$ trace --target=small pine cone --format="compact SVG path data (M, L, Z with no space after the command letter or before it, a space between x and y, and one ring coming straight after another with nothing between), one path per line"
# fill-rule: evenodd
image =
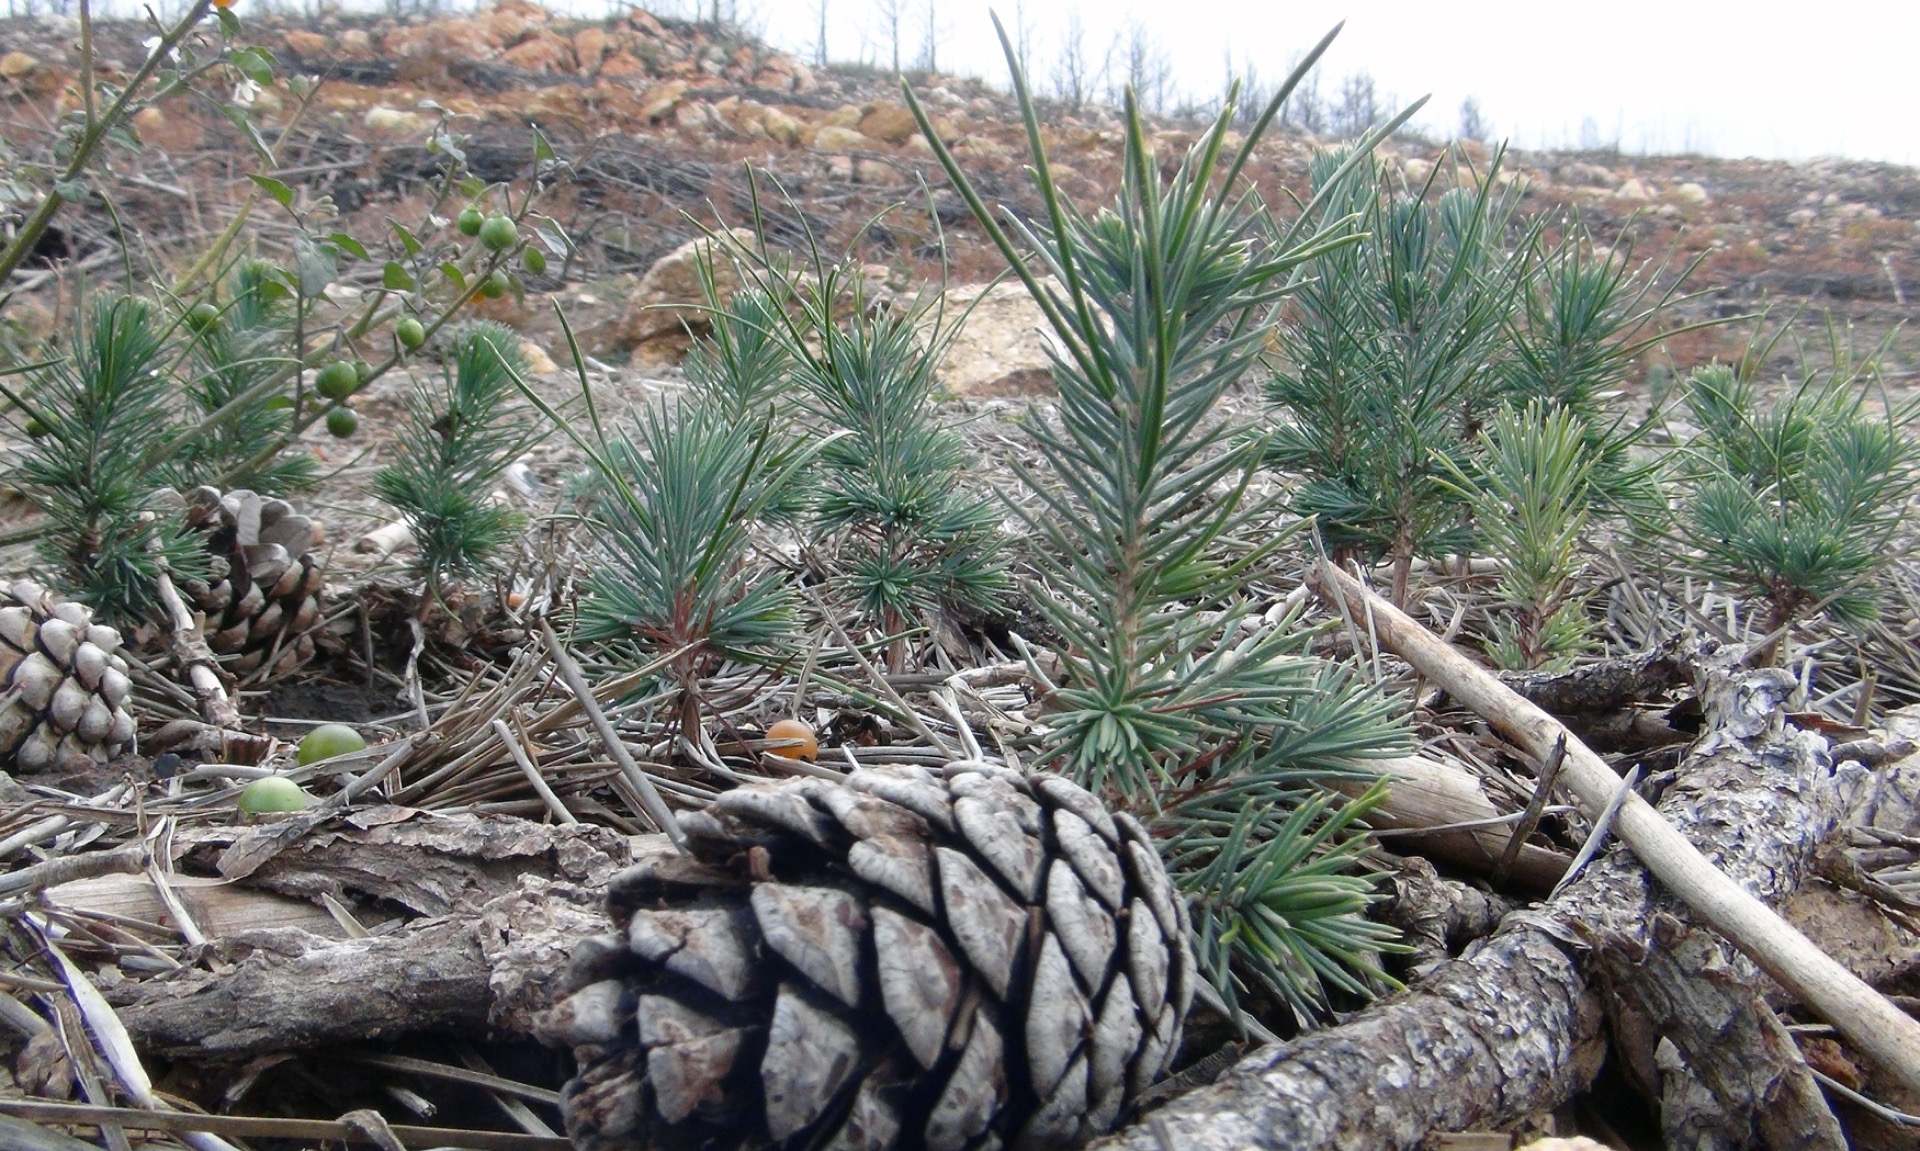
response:
M0 759L23 771L43 771L86 761L102 765L135 736L135 723L127 706L132 689L126 661L120 654L121 638L116 629L94 623L91 611L79 602L58 600L38 584L21 579L0 594Z
M1061 776L1030 776L969 762L936 773L919 769L855 770L842 784L809 777L736 789L683 819L693 857L658 855L611 880L607 906L618 932L583 941L543 1036L575 1047L581 1070L563 1093L568 1132L580 1151L811 1149L842 1151L972 1151L1068 1147L1111 1129L1175 1054L1196 980L1186 913L1144 828Z
M186 588L205 617L208 645L231 673L258 682L294 671L313 657L313 633L320 620L319 593L324 579L320 560L310 550L316 536L315 524L285 501L241 489L224 493L204 485L186 494L188 522L206 534L208 549L215 561L210 581Z

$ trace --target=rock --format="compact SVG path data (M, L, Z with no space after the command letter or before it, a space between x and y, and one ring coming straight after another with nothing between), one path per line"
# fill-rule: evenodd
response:
M604 29L596 26L590 26L577 31L573 37L573 48L579 72L583 75L591 75L597 72L612 45L612 40Z
M332 42L326 37L308 30L298 29L287 32L283 38L283 45L295 55L302 58L330 58L333 54Z
M362 118L362 124L372 134L389 139L417 136L425 131L429 125L427 119L419 113L380 105L367 109Z
M855 160L852 170L852 177L856 183L879 186L897 186L908 182L908 176L893 164L881 159L873 158L860 158Z
M708 136L727 128L725 121L714 106L698 101L683 101L674 111L674 122L683 133L698 137Z
M856 105L844 104L829 113L817 121L818 125L824 127L830 126L856 129L864 115L862 109Z
M551 19L543 8L523 0L504 0L480 18L486 36L496 47L504 48L519 44Z
M1654 191L1649 185L1637 178L1630 178L1620 185L1613 193L1614 198L1625 201L1640 202L1648 201L1654 199Z
M989 137L978 135L964 137L953 149L962 158L985 163L1003 163L1012 159L1012 151L1008 146Z
M619 49L604 57L600 65L598 74L603 78L616 78L626 76L646 75L648 70L646 64L623 49Z
M791 146L799 143L800 135L800 126L797 120L779 108L767 107L762 110L761 123L767 136L777 142Z
M551 375L557 373L559 369L554 361L542 347L530 341L522 340L520 346L522 358L529 372L536 375Z
M500 59L502 63L521 70L538 73L559 72L572 72L576 66L570 43L566 40L550 35L539 35L525 41L505 52Z
M1418 158L1409 158L1402 163L1402 171L1406 184L1410 187L1417 188L1424 185L1436 166L1430 161Z
M896 104L883 103L878 105L861 118L857 126L861 134L874 140L890 144L899 144L918 132L918 126L910 111Z
M713 241L704 235L688 241L653 263L629 296L624 314L610 325L601 344L621 350L632 350L655 341L680 342L687 327L703 328L707 325L706 299L699 279L698 262L703 252L710 251ZM723 303L739 288L739 277L726 257L723 251L714 253L715 276ZM752 232L737 227L729 232L733 242L750 246L755 242Z
M1807 226L1817 221L1819 214L1817 210L1807 207L1802 207L1790 212L1786 218L1787 223L1797 228Z
M1707 191L1701 184L1694 182L1687 182L1679 185L1674 191L1674 197L1684 203L1702 205L1710 203L1711 199Z
M817 128L811 145L818 151L841 154L867 150L874 142L853 128L830 124Z
M375 51L371 36L365 29L351 28L340 33L336 42L342 59L365 61L374 59Z
M690 87L685 80L674 80L656 86L645 93L638 115L648 122L657 123L672 113Z
M1023 284L1005 281L988 289L981 284L952 286L947 293L946 307L948 316L967 315L936 371L940 385L954 395L967 397L1051 394L1053 387L1049 367L1050 328Z
M189 117L169 114L156 106L150 106L133 115L131 123L142 145L170 152L183 152L202 147L205 142L205 133L200 123Z

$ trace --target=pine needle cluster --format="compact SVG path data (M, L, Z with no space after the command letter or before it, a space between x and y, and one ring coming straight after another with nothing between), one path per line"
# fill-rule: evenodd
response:
M634 425L593 452L602 484L590 514L595 538L609 561L590 575L578 615L581 637L628 649L642 659L667 658L670 678L686 700L697 699L700 681L728 658L750 659L787 643L794 629L794 596L780 568L753 562L753 525L809 454L779 447L769 419L744 423L702 403L661 401L638 412Z
M1035 602L1067 642L1048 735L1052 762L1115 803L1150 817L1193 905L1203 960L1229 997L1249 985L1293 1005L1303 1020L1325 1002L1324 973L1339 968L1338 987L1364 990L1382 978L1368 958L1384 935L1362 917L1372 892L1337 854L1322 874L1299 863L1330 849L1354 818L1315 781L1365 773L1365 759L1400 748L1406 735L1395 707L1337 667L1305 654L1305 633L1291 624L1244 631L1251 575L1281 540L1272 503L1248 497L1260 450L1208 417L1216 401L1257 363L1273 312L1309 261L1357 242L1344 212L1321 226L1280 226L1239 177L1259 138L1330 36L1294 74L1237 148L1227 151L1230 107L1166 178L1132 98L1127 99L1122 187L1114 202L1090 214L1065 201L1047 165L1038 118L1010 46L1008 50L1045 214L1034 224L992 213L915 102L911 105L952 182L1029 290L1061 344L1052 372L1059 392L1059 422L1031 426L1047 470L1025 476L1041 505L1025 514L1037 537ZM1311 906L1332 912L1276 934L1276 917Z
M517 336L502 324L482 321L459 326L449 337L447 363L438 382L421 380L407 397L395 438L396 460L375 474L374 494L402 512L417 546L414 568L425 581L429 594L437 594L448 580L484 571L517 539L523 517L491 497L494 481L547 431L520 399L517 383L526 374Z
M179 385L169 360L171 326L150 302L127 296L102 296L90 302L68 353L31 371L24 393L0 384L31 440L12 477L19 490L48 517L48 530L39 543L40 556L59 574L60 586L91 606L108 624L125 625L150 619L157 603L157 579L164 571L179 579L198 576L207 560L199 543L179 520L165 516L152 502L157 482L147 460L150 450L173 434L172 400Z
M1584 423L1571 410L1536 400L1519 409L1503 408L1480 435L1469 472L1454 464L1450 486L1466 503L1475 526L1478 546L1501 562L1494 589L1498 603L1484 647L1493 664L1505 669L1554 670L1566 667L1592 646L1585 594L1578 581L1585 566L1583 550L1595 517L1598 450Z
M1771 663L1797 620L1820 612L1843 624L1860 624L1878 613L1874 579L1899 553L1898 540L1920 485L1920 442L1907 429L1920 411L1920 403L1888 401L1874 360L1855 364L1836 339L1830 368L1803 372L1800 381L1772 403L1764 403L1752 377L1756 356L1737 369L1718 364L1696 369L1686 382L1683 404L1699 431L1677 455L1674 469L1675 493L1665 536L1682 544L1682 562L1690 572L1740 590L1768 607L1759 658Z

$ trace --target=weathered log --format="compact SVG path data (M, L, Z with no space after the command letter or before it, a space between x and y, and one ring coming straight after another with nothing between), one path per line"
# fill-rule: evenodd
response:
M1641 797L1622 791L1615 771L1542 710L1500 685L1493 676L1324 559L1309 572L1309 582L1351 619L1363 619L1382 643L1474 710L1505 736L1542 761L1564 747L1560 778L1591 812L1611 811L1618 796L1615 832L1668 889L1854 1045L1910 1089L1920 1090L1920 1025L1835 961L1739 884L1728 877ZM1733 708L1720 713L1731 737L1751 738L1784 724L1784 715ZM1759 725L1751 731L1733 729L1738 722Z
M305 816L252 828L195 828L176 845L190 856L210 856L228 876L277 891L426 912L390 933L340 940L293 927L234 931L212 941L225 963L117 985L108 995L139 1044L165 1054L210 1053L237 1056L415 1033L528 1035L533 1017L550 1006L547 987L579 939L604 929L601 901L605 877L631 860L630 843L604 828L556 827L514 819L435 816L396 807Z
M1344 1024L1257 1051L1216 1084L1174 1101L1134 1128L1097 1145L1134 1151L1224 1151L1229 1148L1403 1148L1415 1146L1432 1132L1498 1125L1563 1103L1590 1083L1604 1052L1601 1018L1621 986L1648 984L1634 994L1643 1010L1668 983L1675 1001L1707 962L1665 956L1690 916L1683 904L1655 890L1633 855L1618 848L1594 864L1560 896L1537 911L1511 915L1501 930L1416 986ZM1662 800L1660 813L1754 895L1771 902L1791 894L1809 868L1820 839L1834 824L1837 800L1820 738L1779 726L1779 698L1777 673L1758 673L1717 694L1719 727L1696 747ZM1790 1047L1765 1053L1766 1019L1755 1014L1736 1056L1769 1055L1753 1067L1746 1096L1783 1108L1811 1146L1830 1146L1831 1131L1806 1102L1805 1070ZM1702 1011L1681 1005L1661 1009L1678 1026L1699 1028ZM1614 981L1603 986L1587 953L1622 957L1608 965ZM1749 1110L1732 1121L1746 1121L1755 1137L1780 1138ZM1711 1035L1689 1036L1695 1050L1709 1048ZM1702 1074L1705 1063L1694 1059L1682 1074Z
M551 1004L546 984L564 966L575 942L604 928L600 888L526 878L517 890L461 915L417 922L389 935L337 940L290 928L240 933L217 944L228 961L215 970L189 968L162 978L122 983L106 993L139 1046L163 1055L248 1057L271 1052L419 1034L473 1037L532 1034L533 1018Z

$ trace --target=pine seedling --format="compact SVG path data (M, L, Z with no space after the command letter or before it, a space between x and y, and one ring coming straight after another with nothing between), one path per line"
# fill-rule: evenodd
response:
M1497 667L1518 670L1558 670L1592 645L1584 595L1577 588L1583 565L1581 549L1593 519L1600 453L1582 422L1569 408L1536 399L1521 410L1503 409L1480 435L1471 469L1452 472L1453 490L1468 503L1480 549L1502 560L1495 590L1498 603L1486 643L1487 654Z
M1465 466L1473 438L1503 400L1498 364L1523 290L1526 260L1509 258L1504 242L1519 203L1517 193L1498 191L1499 154L1474 183L1436 194L1431 182L1415 191L1397 188L1371 159L1357 165L1347 151L1317 155L1312 166L1313 185L1333 211L1357 215L1367 239L1323 254L1312 262L1279 339L1285 362L1269 379L1266 393L1282 418L1268 437L1267 464L1305 477L1293 505L1298 512L1316 516L1325 539L1339 551L1392 562L1392 599L1404 604L1412 561L1419 555L1454 554L1467 541L1467 508L1446 482L1453 468Z
M947 175L1028 289L1061 343L1052 373L1059 392L1059 423L1030 426L1049 470L1024 475L1040 506L1022 513L1037 536L1035 602L1066 641L1046 746L1050 762L1118 805L1145 814L1168 844L1190 841L1174 858L1199 931L1232 952L1232 962L1211 964L1230 997L1237 983L1224 972L1277 972L1291 1003L1319 1002L1317 966L1275 962L1244 923L1251 908L1282 906L1320 881L1274 861L1294 860L1304 826L1322 823L1339 800L1294 821L1317 776L1364 774L1365 759L1401 748L1406 734L1393 705L1331 665L1306 655L1301 630L1289 625L1245 634L1239 628L1250 572L1280 544L1269 504L1248 498L1259 450L1206 418L1218 398L1255 364L1273 307L1291 290L1291 277L1317 256L1354 243L1348 219L1262 231L1272 220L1240 175L1260 137L1331 36L1295 71L1232 154L1225 149L1232 105L1165 179L1131 93L1126 100L1122 187L1114 203L1090 215L1065 202L1047 164L1038 115L1003 29L1045 216L1033 224L992 214L908 89L907 99ZM1378 934L1350 904L1320 927L1357 952ZM1337 965L1343 952L1314 943L1317 953ZM1302 220L1319 219L1324 192Z
M822 452L816 470L819 489L812 522L838 553L841 590L865 622L892 636L924 624L935 610L963 608L991 612L1012 589L998 531L999 513L990 501L963 493L962 475L967 453L959 434L942 423L933 404L937 366L956 329L940 311L936 292L893 306L877 306L867 296L858 265L849 260L825 267L816 260L815 274L796 291L797 322L787 329L796 382L820 423L845 433ZM895 645L896 668L905 652Z
M29 443L13 476L18 489L47 516L49 526L39 545L41 557L59 573L60 586L91 606L103 620L118 627L149 620L157 607L157 578L165 571L177 579L199 575L207 561L199 543L177 518L164 515L153 505L155 479L143 460L174 431L170 404L178 382L167 371L167 326L151 303L133 296L97 297L89 307L69 354L32 372L24 395L0 384L24 424Z
M402 512L416 544L415 572L424 579L429 596L437 597L447 580L485 571L517 538L523 517L490 498L493 483L515 459L545 435L546 428L519 399L517 383L526 373L515 333L493 321L462 325L449 340L449 361L438 384L420 381L408 396L396 436L397 460L376 473L374 494Z
M958 329L958 321L944 313L939 290L902 301L875 301L853 256L830 261L810 235L804 272L768 250L756 196L756 245L734 245L728 253L752 287L716 315L715 344L751 348L753 342L736 332L743 302L772 335L795 398L816 424L839 434L821 453L812 473L808 519L817 546L834 554L835 589L867 626L899 638L941 610L993 611L1012 589L998 528L1000 516L991 501L962 492L966 447L958 434L940 420L934 402L937 368ZM901 667L907 650L903 638L891 647L890 662Z
M1835 339L1833 368L1804 373L1797 387L1770 405L1763 405L1750 378L1722 364L1698 368L1687 381L1684 403L1699 431L1679 454L1670 533L1687 548L1682 561L1691 572L1741 591L1766 605L1766 635L1755 655L1760 662L1773 663L1797 621L1819 612L1843 624L1859 624L1877 615L1874 579L1900 552L1895 545L1920 485L1920 443L1906 429L1920 409L1920 403L1887 403L1873 360L1855 366Z
M595 442L568 428L588 455L599 481L589 519L596 544L606 558L589 575L578 615L579 636L625 652L636 662L666 659L666 675L678 698L683 733L699 730L701 681L729 659L763 659L788 647L794 636L794 596L776 565L754 565L753 525L779 493L819 450L819 444L780 446L769 418L747 424L697 402L672 406L663 402L642 409L630 431L608 442L594 425Z
M210 301L187 312L186 328L194 338L193 361L197 373L187 381L186 392L204 425L186 450L170 453L157 470L163 481L183 491L203 484L218 488L247 489L267 495L286 495L312 486L319 474L313 455L291 441L292 414L270 383L288 374L293 329L285 289L273 264L265 260L243 259L228 278L226 305L216 309ZM286 450L262 457L263 445L286 443Z
M1636 268L1630 238L1621 238L1610 251L1601 250L1585 227L1577 223L1551 244L1542 230L1530 230L1531 250L1514 255L1528 266L1519 307L1510 326L1506 353L1500 363L1503 398L1517 408L1539 401L1576 418L1594 465L1589 478L1599 508L1630 514L1659 498L1654 466L1633 460L1631 450L1654 424L1660 404L1642 424L1630 425L1619 399L1641 355L1659 342L1686 332L1729 322L1730 318L1715 318L1670 328L1660 321L1691 298L1681 291L1699 262L1698 258L1670 278L1664 262L1650 269Z

